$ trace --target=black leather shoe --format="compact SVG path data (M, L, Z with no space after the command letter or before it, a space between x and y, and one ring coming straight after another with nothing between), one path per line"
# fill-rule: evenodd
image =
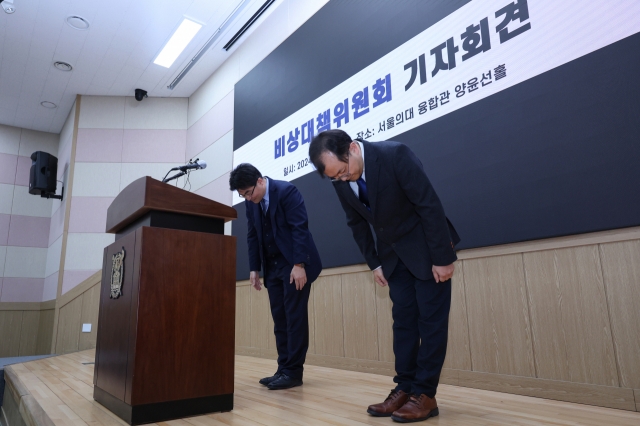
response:
M276 373L275 375L269 377L261 378L263 379L259 380L259 383L266 386L273 382L274 381L280 378L283 375L280 373Z
M290 377L285 374L283 374L276 380L267 385L269 390L276 390L287 389L302 385L304 383L299 379L295 379Z

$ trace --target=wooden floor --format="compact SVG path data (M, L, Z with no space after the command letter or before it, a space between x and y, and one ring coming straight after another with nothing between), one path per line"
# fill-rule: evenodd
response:
M367 405L382 401L393 385L390 377L311 366L305 368L305 383L302 387L281 391L270 391L257 383L259 379L274 372L276 362L257 358L236 356L235 409L231 412L214 414L161 423L164 426L264 425L386 425L396 424L388 418L373 418L366 414ZM438 397L440 416L418 424L435 425L608 425L640 425L640 413L582 405L445 385L440 385ZM92 400L93 364L94 354L92 350L15 365L12 367L20 380L57 426L108 425L122 425L126 424Z

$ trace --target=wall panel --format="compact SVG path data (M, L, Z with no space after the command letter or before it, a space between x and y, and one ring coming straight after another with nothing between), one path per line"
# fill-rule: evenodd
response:
M20 345L19 352L20 356L32 355L36 353L37 347L38 331L40 320L40 311L24 311L22 317Z
M600 245L604 279L619 372L621 386L640 389L640 244L640 240L623 242ZM635 401L640 405L640 398Z
M470 259L464 262L464 276L469 323L471 358L474 371L495 373L531 377L535 376L523 265L521 253L497 257Z
M53 335L53 325L55 313L55 309L48 309L40 311L40 313L36 351L36 355L48 354L51 353L51 343Z
M455 264L454 274L452 278L452 293L451 308L449 318L449 327L447 353L444 365L445 368L467 370L471 370L471 359L469 343L469 332L466 303L464 273L462 263L464 262L460 261Z
M254 290L250 291L250 306L252 327L251 328L251 346L258 348L269 348L269 342L273 335L273 321L271 317L269 303L268 294L266 288L263 288L259 291Z
M564 294L562 323L567 339L567 353L570 360L569 365L570 380L575 382L614 386L619 385L604 286L599 254L597 246L588 246L556 250L557 279Z
M315 336L316 354L333 356L344 357L344 344L342 290L342 281L341 276L337 276L319 277L314 284Z
M235 330L236 340L236 345L247 347L251 346L251 302L250 302L252 287L248 285L244 285L236 287L236 320L235 322L236 326Z
M20 350L21 332L23 311L0 311L0 357L15 357L20 355Z
M55 352L57 354L63 354L78 351L79 345L79 336L81 328L82 302L82 297L78 296L66 305L60 307L58 324L58 328Z
M556 259L554 250L543 251L523 254L527 281L528 299L530 311L537 377L547 379L570 381L567 347L567 338L563 322L563 305L566 301L559 285L555 263Z
M82 294L82 302L80 323L81 325L87 323L91 324L91 332L86 333L81 331L80 330L78 347L80 351L96 347L97 335L97 327L100 298L100 283L98 283Z
M312 354L316 354L315 337L315 284L313 284L310 290L310 294L308 304L309 338L309 346L308 353Z
M344 345L345 357L350 358L378 360L378 333L377 329L375 284L372 272L362 272L358 273L342 275L342 300L344 331Z
M394 362L395 360L393 349L393 334L392 303L389 294L389 290L388 286L382 287L376 284L375 283L376 298L376 302L378 341L378 360L385 362Z

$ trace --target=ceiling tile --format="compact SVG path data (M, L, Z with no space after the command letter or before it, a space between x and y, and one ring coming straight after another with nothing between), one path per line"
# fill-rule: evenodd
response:
M8 96L0 95L0 108L4 108L9 109L14 108L17 103L19 100L19 96Z
M112 86L116 79L119 71L123 66L122 64L106 64L104 61L94 76L92 81L92 85L104 87L108 89Z
M11 108L12 109L4 108L0 108L0 123L5 124L10 126L14 126L14 121L16 113L15 109Z
M88 32L75 30L68 26L64 26L60 34L60 37L54 52L54 61L63 61L71 63L75 63L79 57L85 43L85 41L88 36Z
M88 95L103 95L109 91L109 88L107 87L102 86L90 85L83 94Z
M86 78L75 78L69 81L64 94L69 94L74 96L78 94L85 94L93 79L93 75Z
M131 53L131 51L126 49L122 49L118 47L112 47L108 49L103 58L103 64L113 69L120 69L123 67Z
M156 53L155 50L152 52L140 44L132 51L132 52L125 64L132 67L146 69L155 58Z
M17 113L14 121L12 125L21 128L34 129L33 123L34 121L34 115L30 111L25 113Z

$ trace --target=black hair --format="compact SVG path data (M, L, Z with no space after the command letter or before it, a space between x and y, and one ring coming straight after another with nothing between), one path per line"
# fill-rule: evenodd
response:
M262 177L260 171L254 166L248 163L239 164L230 174L229 183L231 191L247 189L257 184L258 179Z
M348 162L348 155L349 147L352 141L351 137L344 130L335 129L322 132L315 136L310 145L309 150L310 159L320 175L324 178L325 177L324 173L325 167L321 160L322 154L329 152L334 154L341 162Z

